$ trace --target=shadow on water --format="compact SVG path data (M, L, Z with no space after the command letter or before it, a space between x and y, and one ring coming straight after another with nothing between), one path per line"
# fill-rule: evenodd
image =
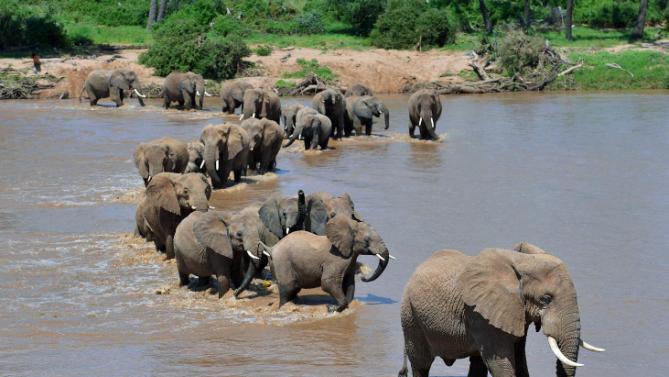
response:
M368 305L386 305L395 304L399 302L391 298L379 296L374 294L369 293L365 296L356 296L355 299L364 303Z

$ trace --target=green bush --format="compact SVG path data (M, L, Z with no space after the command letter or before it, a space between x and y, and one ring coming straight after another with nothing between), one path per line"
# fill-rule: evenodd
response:
M211 31L217 35L225 37L232 35L236 35L241 37L245 37L251 34L252 30L247 24L240 21L239 19L225 15L218 15L213 21Z
M255 53L259 56L268 56L272 54L273 49L271 46L267 45L260 45L255 49Z
M499 43L497 50L497 59L501 66L510 75L523 72L536 67L539 61L539 57L544 48L545 44L544 40L540 37L536 36L531 37L520 31L510 31Z
M384 12L387 0L331 0L330 2L334 11L341 20L350 24L352 28L353 33L359 35L369 35L375 23L380 15Z
M371 43L378 47L389 49L395 49L410 48L416 45L418 41L418 36L416 30L416 21L420 16L423 8L412 2L395 2L390 4L383 14L378 19L374 28L370 34Z
M446 44L451 44L455 42L456 31L451 20L451 16L449 11L445 9L430 8L420 15L416 22L416 30L421 38L421 42L423 46L443 46Z
M69 0L60 2L62 5L62 10L68 18L75 22L86 20L109 26L132 25L146 25L148 15L150 0ZM53 3L60 3L56 1Z
M625 28L633 25L637 18L639 7L638 1L628 0L596 0L581 6L582 10L577 13L577 20L588 24L591 26L601 28Z
M337 78L336 74L333 73L329 67L325 66L321 66L316 59L307 60L300 58L296 60L301 69L293 72L287 72L283 74L283 78L303 78L311 74L315 74L320 78L327 83L331 83L335 82Z
M36 6L27 6L19 5L19 2L11 0L5 0L0 5L0 49L28 47L33 48L42 48L65 47L69 45L67 37L61 24L52 18L50 9Z
M325 30L323 21L319 13L315 12L308 12L300 15L295 18L295 21L298 27L296 31L300 34L317 34L321 33Z

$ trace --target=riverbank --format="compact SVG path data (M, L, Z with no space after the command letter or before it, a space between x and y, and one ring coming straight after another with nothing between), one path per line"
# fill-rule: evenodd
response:
M340 86L347 87L359 82L369 87L376 93L393 94L405 92L419 84L434 82L443 85L461 84L474 79L474 73L470 67L471 53L466 51L447 51L433 50L424 52L401 50L368 49L364 50L339 49L333 50L288 47L274 50L267 56L252 55L247 60L254 63L253 76L247 78L259 86L272 86L288 72L299 70L298 60L317 60L320 65L329 68L336 76ZM669 87L669 43L658 42L651 44L631 44L597 49L589 48L559 49L560 55L575 63L583 62L583 66L568 76L562 77L546 89L593 90L664 89ZM87 74L94 69L132 69L138 74L143 85L154 89L159 88L164 79L155 75L153 69L139 64L137 59L144 49L118 47L110 50L100 50L90 55L51 57L42 59L42 74L51 76L51 84L34 88L31 98L51 98L78 97ZM33 77L31 58L1 58L0 69L11 68L28 77L44 80L44 76ZM0 86L4 80L0 74Z

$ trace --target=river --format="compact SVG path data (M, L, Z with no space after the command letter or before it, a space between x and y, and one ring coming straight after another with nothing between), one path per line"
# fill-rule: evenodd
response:
M160 110L158 100L141 109L132 101L121 109L93 108L75 101L0 101L0 146L2 173L0 188L0 372L3 376L243 376L395 376L402 363L402 336L398 310L403 288L415 267L438 249L455 248L472 255L487 247L508 247L525 240L551 251L567 263L578 292L584 339L608 349L604 354L581 353L578 376L662 376L669 367L669 256L669 93L531 94L446 97L438 131L445 139L439 143L412 142L406 137L408 120L405 96L383 97L391 112L391 128L386 132L376 125L374 138L333 144L337 149L321 153L281 152L277 174L214 194L211 201L217 208L238 209L276 192L294 196L298 190L350 193L360 214L379 232L398 261L392 261L383 275L373 283L357 282L355 307L347 314L305 318L296 313L244 310L244 302L233 305L210 294L178 288L174 262L165 262L147 246L128 239L133 228L136 197L143 186L130 157L137 143L167 135L187 140L198 138L201 128L220 119L219 105L211 100L202 113ZM555 361L543 335L530 332L527 348L530 373L541 376L554 375ZM431 373L438 376L466 376L468 360L460 360L451 368L436 360ZM364 261L374 266L375 258L365 257Z

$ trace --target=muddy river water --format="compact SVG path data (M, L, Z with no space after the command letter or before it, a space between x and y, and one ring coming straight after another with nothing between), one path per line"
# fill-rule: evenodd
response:
M319 308L304 312L298 307L278 312L201 292L178 288L174 262L165 262L150 247L130 238L141 181L130 158L138 142L168 135L188 140L197 138L203 126L219 119L218 104L210 101L207 112L162 111L156 101L141 109L134 103L119 109L95 108L73 101L2 101L0 109L0 376L394 376L401 365L402 345L399 308L403 287L416 266L439 248L455 248L472 255L487 247L509 247L524 239L551 251L567 263L578 291L584 339L608 349L604 354L581 352L579 376L660 376L669 368L669 112L669 94L662 93L472 96L443 98L445 110L437 130L445 137L441 143L412 142L406 138L406 97L384 97L391 111L391 130L377 128L371 141L348 141L325 153L281 152L277 173L213 195L212 205L232 210L260 201L273 192L294 196L299 189L351 194L357 209L377 229L396 258L376 282L356 284L356 305L345 315L324 315ZM554 375L555 362L543 335L531 332L527 344L530 373L540 376ZM461 360L449 369L436 360L431 375L465 376L469 361ZM362 258L374 267L373 257Z

